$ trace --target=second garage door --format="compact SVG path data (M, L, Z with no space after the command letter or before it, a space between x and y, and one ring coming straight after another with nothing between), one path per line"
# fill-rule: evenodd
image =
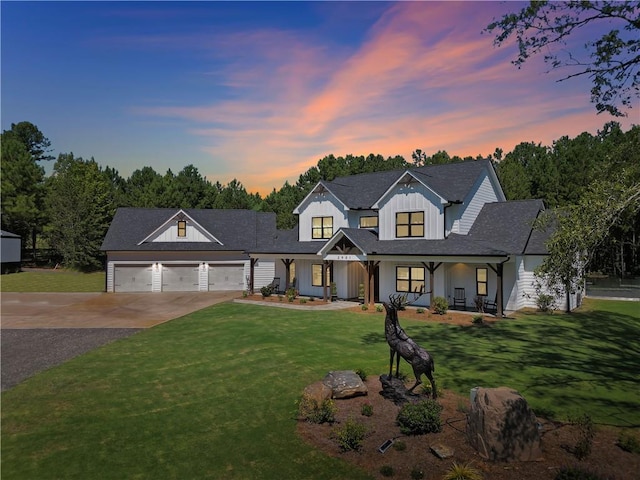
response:
M116 266L114 270L114 291L119 292L150 292L152 284L152 267L147 265L143 266Z
M198 274L199 270L197 266L172 266L163 267L162 276L162 291L198 291Z
M209 269L209 290L213 291L230 290L244 290L244 265L239 264L237 265L212 265Z

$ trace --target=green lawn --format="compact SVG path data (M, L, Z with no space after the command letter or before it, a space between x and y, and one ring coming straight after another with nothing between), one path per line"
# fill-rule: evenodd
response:
M105 291L105 272L82 273L64 270L41 270L39 271L28 271L3 275L0 276L0 291L5 292L101 292Z
M219 479L356 479L369 477L344 462L328 457L305 445L295 434L296 401L305 385L320 379L330 370L360 368L376 376L388 369L388 349L383 336L383 315L361 315L344 312L302 312L277 308L228 303L215 306L153 328L111 344L38 375L2 395L2 479L214 478ZM596 422L628 426L640 426L640 346L640 317L637 303L591 300L581 312L570 315L523 315L488 328L402 322L408 333L432 352L436 360L436 378L440 386L466 394L475 386L510 386L520 391L535 410L563 418L572 413L587 412ZM407 364L400 367L407 373L411 372Z

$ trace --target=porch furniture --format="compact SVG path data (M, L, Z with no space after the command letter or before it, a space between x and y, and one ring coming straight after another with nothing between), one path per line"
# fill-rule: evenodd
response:
M280 278L278 277L274 277L274 278L270 284L271 285L269 285L274 293L279 294L277 293L282 293L280 289Z
M461 308L463 311L466 307L466 296L465 289L463 288L455 288L454 291L454 309L456 309Z
M485 299L484 304L484 310L486 311L497 312L497 292L495 297L493 301L489 300L490 299Z

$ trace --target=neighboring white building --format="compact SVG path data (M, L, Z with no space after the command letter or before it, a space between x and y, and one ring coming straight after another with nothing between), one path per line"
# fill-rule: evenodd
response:
M532 228L533 222L544 209L542 200L506 201L491 161L482 160L355 175L319 182L293 212L298 215L298 228L285 231L275 229L275 214L238 210L162 209L121 208L117 211L102 247L107 253L107 291L256 290L278 278L280 292L292 285L303 296L329 297L329 284L334 283L338 298L357 299L364 289L364 301L368 303L383 301L394 294L407 292L415 305L430 306L435 296L445 297L453 308L476 309L476 298L494 305L497 315L525 307L535 307L534 271L547 253L544 243L547 235ZM571 294L571 307L579 305L582 291ZM558 298L559 309L567 300Z
M1 265L0 269L2 274L16 272L20 271L21 267L21 236L2 230L0 230L0 255Z

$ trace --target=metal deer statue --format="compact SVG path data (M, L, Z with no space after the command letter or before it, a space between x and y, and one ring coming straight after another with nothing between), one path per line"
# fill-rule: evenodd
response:
M389 303L383 302L386 311L385 324L385 336L390 348L390 362L389 379L392 375L392 370L394 355L396 358L396 376L399 376L399 367L400 357L404 358L412 367L416 381L414 385L408 391L412 392L416 387L422 383L421 377L423 373L429 379L432 389L432 397L436 399L436 386L433 378L434 366L434 362L432 356L423 348L407 335L399 324L397 311L410 303L407 300L407 295L391 295L389 298Z

